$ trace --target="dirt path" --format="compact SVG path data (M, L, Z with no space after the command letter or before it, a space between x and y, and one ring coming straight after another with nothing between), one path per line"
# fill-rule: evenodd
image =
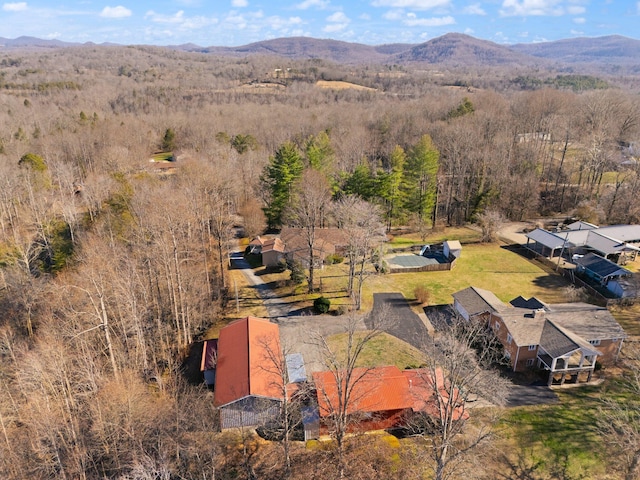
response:
M531 229L535 228L535 224L528 222L506 222L498 231L498 235L500 239L509 244L527 244L527 238L524 233L523 229Z

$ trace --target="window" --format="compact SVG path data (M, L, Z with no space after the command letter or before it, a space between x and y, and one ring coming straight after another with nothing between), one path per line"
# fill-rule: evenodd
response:
M596 346L600 345L600 339L595 339L597 340L590 340L589 343L594 346Z
M496 321L494 325L493 326L493 327L496 332L500 329L500 325L498 321Z
M528 348L529 351L533 351L536 350L537 346L535 345L529 345Z
M534 359L527 359L526 364L527 367L530 367L534 365Z
M511 358L511 354L510 352L505 350L504 353L505 358L508 360L512 359Z
M507 337L507 343L510 344L511 344L513 339L512 338L511 334L508 334Z

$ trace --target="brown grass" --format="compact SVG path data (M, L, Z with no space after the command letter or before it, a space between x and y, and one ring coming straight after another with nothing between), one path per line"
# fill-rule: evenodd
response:
M334 81L318 80L316 84L319 88L339 90L351 89L371 91L376 91L376 89L359 85L353 83L341 81Z

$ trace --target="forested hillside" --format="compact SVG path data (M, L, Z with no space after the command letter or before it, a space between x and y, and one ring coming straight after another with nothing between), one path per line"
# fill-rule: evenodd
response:
M314 169L329 201L356 196L378 207L387 229L408 225L417 230L479 221L490 212L516 221L547 215L570 215L595 223L640 223L640 177L636 160L640 107L632 79L565 77L553 72L522 69L414 69L394 65L346 67L320 60L287 61L266 56L231 58L152 47L88 47L0 52L0 414L0 478L242 478L243 453L229 436L216 436L213 403L205 390L185 384L180 368L191 343L228 311L227 257L236 226L253 235L294 223L289 194L292 184ZM389 460L373 472L375 451L354 444L353 468L366 478L395 476L402 468ZM320 451L298 453L293 478L321 475L327 460ZM281 478L281 465L262 465L263 478ZM325 226L340 225L341 219L328 215Z

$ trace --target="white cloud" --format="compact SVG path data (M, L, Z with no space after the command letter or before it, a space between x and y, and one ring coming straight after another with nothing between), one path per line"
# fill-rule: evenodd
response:
M278 16L271 16L266 19L268 26L272 29L280 31L288 32L292 26L297 26L304 24L303 19L297 16L293 17L285 18Z
M482 8L481 4L473 4L467 6L463 8L462 12L463 14L472 15L486 15L486 11Z
M114 7L106 6L100 14L101 17L106 18L123 18L132 16L132 11L127 8L123 6L118 6Z
M246 0L232 0L232 2L231 2L233 7L240 8L247 7L248 5L248 1Z
M390 10L386 12L385 12L382 17L386 20L394 21L401 20L403 19L404 13L402 10Z
M566 12L561 5L561 0L503 0L502 7L499 11L501 16L558 16L562 15Z
M27 10L27 3L25 2L18 2L14 3L4 3L2 7L2 10L10 12L16 12L23 11Z
M362 20L367 21L371 20L371 15L370 15L367 13L362 13L358 18Z
M150 10L145 15L145 19L148 19L155 23L174 24L180 23L184 22L184 11L180 10L173 15L162 15Z
M424 10L442 7L447 7L451 4L451 0L374 0L371 6L378 7L407 8L420 10Z
M330 2L327 0L304 0L304 1L294 6L295 9L304 10L310 9L310 8L314 7L321 10L325 9L329 6Z
M454 18L450 16L443 17L425 18L418 18L413 14L408 14L406 19L402 22L406 25L410 27L418 26L423 27L435 27L442 26L451 25L456 23Z
M323 28L324 33L332 33L341 32L347 29L351 21L344 13L345 12L338 11L327 17L326 20L330 23Z
M322 30L326 33L335 33L340 32L344 30L348 27L348 24L333 23L335 24L330 24L325 26Z
M584 32L583 31L573 30L574 29L570 30L570 33L573 35L584 35Z
M581 6L571 6L567 7L567 13L571 14L572 15L580 15L585 13L586 12L586 8Z
M349 23L350 19L343 13L345 12L336 12L325 19L330 22L345 23Z
M573 19L573 22L576 24L584 24L586 23L586 19L583 17L577 17Z
M470 35L472 35L476 32L471 28L466 28L464 31L465 34Z

